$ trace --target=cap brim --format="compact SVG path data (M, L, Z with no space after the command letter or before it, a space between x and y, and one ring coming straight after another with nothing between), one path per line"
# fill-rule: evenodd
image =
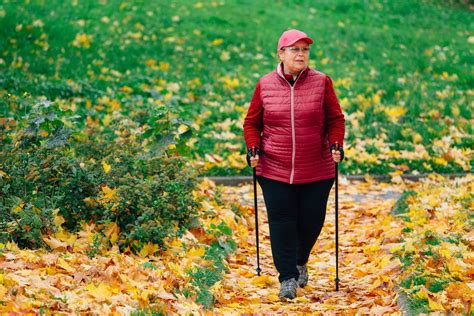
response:
M308 44L312 44L313 42L313 40L311 38L307 37L296 38L293 42L287 44L286 46L290 46L299 41L302 40L306 41Z
M297 42L302 40L307 42L309 44L313 44L313 40L308 37L301 37L296 39L292 42L287 44L287 46L290 46Z

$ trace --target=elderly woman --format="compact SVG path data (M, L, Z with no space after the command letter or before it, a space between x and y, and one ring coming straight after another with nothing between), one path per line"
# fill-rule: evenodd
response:
M308 281L307 263L311 251L322 229L325 219L328 197L335 178L335 163L343 159L344 153L342 148L345 131L345 120L333 88L332 82L329 76L308 67L311 39L304 32L293 29L283 33L278 41L277 52L280 62L275 70L262 77L256 86L244 124L244 135L248 151L247 161L251 167L256 167L257 180L262 189L268 216L272 254L274 263L279 273L280 289L279 295L282 300L295 298L297 286L304 287Z

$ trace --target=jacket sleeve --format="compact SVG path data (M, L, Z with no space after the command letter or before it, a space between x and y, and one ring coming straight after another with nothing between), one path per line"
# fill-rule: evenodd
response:
M247 152L253 146L260 148L261 133L263 129L263 104L261 94L260 82L258 82L255 89L244 123L243 127L244 131L244 136L247 148Z
M334 90L331 78L328 76L326 76L325 91L324 103L325 113L325 117L326 125L328 136L329 146L333 145L337 141L342 147L345 133L345 119L343 114L339 103Z

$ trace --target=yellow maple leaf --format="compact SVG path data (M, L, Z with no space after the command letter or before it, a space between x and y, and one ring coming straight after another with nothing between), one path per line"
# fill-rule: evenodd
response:
M108 300L113 293L113 292L112 288L108 285L102 282L97 286L96 286L92 283L87 286L88 294L94 298L99 302L103 302Z
M381 258L379 256L378 261L378 265L380 269L382 269L384 268L390 263L391 257L390 255L386 255Z
M72 45L80 48L86 48L86 49L90 48L90 44L93 36L82 33L78 33L72 43Z
M304 296L299 296L297 297L291 301L293 302L302 303L307 303L311 301L306 297Z
M445 310L443 306L439 303L433 300L429 297L428 296L429 308L434 311L440 310L444 311Z
M14 207L12 211L14 215L15 214L16 214L22 210L25 204L22 201L21 203Z
M65 261L65 259L61 258L59 258L57 264L57 266L62 268L68 272L73 273L71 272L76 272L76 269L74 268Z
M407 109L402 106L398 106L398 107L385 108L385 112L389 119L394 123L398 122L399 118L407 112Z
M230 163L231 166L237 169L243 169L248 166L247 165L246 159L244 155L243 155L239 152L236 151L227 157L227 158Z
M121 87L120 90L120 91L124 92L129 93L133 92L133 88L130 87L126 85L125 85Z
M381 101L380 95L378 94L374 94L372 98L373 102L373 104L379 104Z
M160 62L160 70L164 71L168 71L169 67L169 63L165 62Z
M388 250L392 253L395 253L401 251L402 249L402 245L400 244L395 246L394 246Z
M139 256L142 257L146 257L155 253L159 248L159 246L150 242L143 246L139 253Z
M436 157L431 160L436 164L446 166L448 165L448 161L445 159L441 157Z
M448 243L444 242L442 243L441 244L439 248L438 246L438 252L439 254L447 259L451 258L452 256L452 252Z
M187 252L186 256L189 257L202 257L204 255L205 251L204 247L201 247L197 248L193 247Z
M213 286L209 288L210 292L213 294L217 301L218 301L223 298L224 290L222 283L222 279L221 281L216 282Z
M182 134L189 130L189 126L185 125L186 124L181 124L178 128L178 133L181 134Z
M106 161L102 161L102 165L103 169L105 172L105 173L109 173L111 170L111 166L109 164L108 165Z
M108 224L106 229L105 232L105 236L109 238L112 243L114 243L118 240L119 236L119 232L120 230L116 222L113 222Z
M413 240L407 240L405 246L405 252L407 253L414 252L415 250L415 248L413 244Z
M54 233L54 237L61 241L66 243L67 245L72 246L74 245L77 239L77 235L75 234L70 233L64 230L61 230L55 234Z
M418 144L419 142L420 144L423 139L422 136L418 133L416 133L416 132L412 134L413 142Z
M468 299L474 297L474 291L468 286L465 283L461 282L454 282L456 283L451 283L446 289L447 294L448 298L453 299L457 299L459 298L464 299Z
M115 99L112 99L108 104L110 107L110 111L108 109L108 113L109 112L116 111L121 109L121 105L119 101ZM110 120L112 119L110 116Z
M147 65L145 66L151 67L156 66L157 62L153 59L148 59L149 60L146 60L145 64Z
M239 86L240 84L239 80L236 78L232 78L227 75L220 79L224 82L224 87L229 89L233 89Z
M65 221L64 217L63 217L59 215L58 216L59 208L53 210L53 220L57 227L61 227L61 226Z
M257 277L256 277L251 281L253 285L261 287L266 287L274 284L274 280L268 275L262 275Z
M222 38L219 38L215 39L210 43L215 46L219 45L223 43L223 39Z
M452 257L448 259L447 265L448 269L453 275L458 276L462 275L462 268L458 263L456 258Z
M266 296L266 299L270 301L271 302L280 302L280 299L278 295L274 294L268 294L270 295Z
M101 189L104 194L104 197L108 199L113 199L115 195L116 191L116 189L112 189L110 188L106 185L107 186L103 186Z
M0 285L0 300L3 301L3 299L6 293L8 293L8 289L2 285Z
M376 244L372 245L367 245L363 246L363 252L367 254L368 253L375 252L379 250L380 250L380 246Z
M104 126L108 126L112 120L112 116L108 114L106 115L105 115L102 121L102 123Z
M174 262L169 262L166 264L169 270L170 271L174 272L175 275L180 277L184 275L183 267L179 264L173 263Z
M66 250L67 246L67 243L64 242L53 237L48 237L50 238L43 238L43 239L47 245L48 244L53 250Z
M420 288L420 289L414 296L421 299L424 299L428 298L428 294L425 288L424 287Z

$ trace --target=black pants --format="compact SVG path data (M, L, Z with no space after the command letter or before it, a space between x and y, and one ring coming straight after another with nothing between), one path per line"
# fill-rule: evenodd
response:
M257 175L257 179L262 189L268 216L270 232L270 237L273 260L279 275L280 282L293 278L297 279L299 275L296 265L303 265L307 263L311 251L320 233L324 223L326 214L326 208L329 194L335 178L302 184L290 184L263 177Z

